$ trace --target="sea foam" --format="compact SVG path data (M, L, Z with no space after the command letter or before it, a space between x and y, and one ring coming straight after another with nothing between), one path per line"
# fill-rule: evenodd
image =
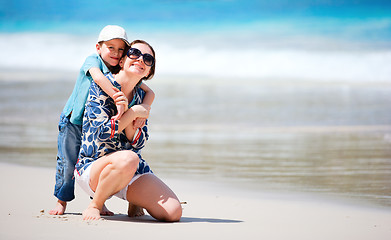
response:
M217 45L206 42L195 44L178 44L167 39L154 36L149 40L153 45L157 54L157 71L158 75L205 76L228 78L263 78L296 79L315 81L350 81L391 82L391 49L343 49L305 48L292 45L278 46L262 46L262 43L254 44L246 43L245 39L238 43L226 43ZM80 36L65 34L33 33L0 34L0 43L3 47L2 58L0 58L0 68L22 71L27 70L76 71L80 68L85 58L90 54L96 52L95 47L96 41L95 36L84 35ZM186 37L181 39L186 42ZM189 38L189 42L194 41Z

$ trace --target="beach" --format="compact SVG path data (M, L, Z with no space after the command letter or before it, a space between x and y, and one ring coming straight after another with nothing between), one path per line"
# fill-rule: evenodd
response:
M57 2L19 0L0 11L0 45L4 46L0 66L0 185L2 204L0 208L0 239L67 239L71 238L102 239L114 238L181 239L390 239L391 233L391 3L384 1L273 1L244 0L218 1L157 1L147 6L144 1L116 1L113 5L99 0L90 5L71 1ZM82 221L81 213L91 200L76 186L76 199L69 204L65 216L51 216L47 213L55 204L54 190L59 116L73 90L79 69L88 55L96 52L96 43L100 30L107 25L120 25L125 29L129 40L144 39L155 48L156 70L154 78L146 83L156 94L148 120L149 138L142 155L154 172L172 188L184 204L184 213L180 223L158 223L149 216L130 218L126 216L126 203L111 198L106 204L117 214L95 222Z
M389 208L376 207L316 197L304 194L296 194L261 192L253 192L243 189L230 187L220 183L197 181L192 181L184 179L163 179L177 194L181 201L187 202L183 207L183 217L179 223L163 223L157 222L148 215L138 218L129 218L126 214L126 203L118 199L111 199L106 202L108 208L116 214L111 217L106 217L98 221L83 221L81 213L90 201L86 194L76 187L76 199L69 203L65 216L52 216L47 213L54 205L55 199L52 195L54 169L23 166L4 163L0 163L0 180L2 196L2 202L0 210L0 239L67 239L76 237L90 239L116 239L129 238L158 239L236 239L241 238L274 239L388 239L391 235L391 212Z

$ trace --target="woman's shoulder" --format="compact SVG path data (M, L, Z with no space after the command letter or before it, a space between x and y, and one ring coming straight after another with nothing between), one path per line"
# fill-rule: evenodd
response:
M145 91L139 86L141 85L136 85L135 87L135 91L138 95L142 95L142 97L145 93Z

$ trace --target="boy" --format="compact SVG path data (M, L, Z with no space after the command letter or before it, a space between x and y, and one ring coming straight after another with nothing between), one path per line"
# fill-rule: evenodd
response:
M82 66L72 94L66 104L60 117L59 127L56 175L56 181L54 194L58 200L54 209L48 212L52 215L60 215L64 214L66 208L67 202L74 199L74 182L73 173L80 149L82 130L82 120L86 101L90 85L93 80L96 83L115 101L117 109L117 115L113 118L118 119L123 114L128 105L128 100L123 93L115 90L110 81L104 76L110 72L115 73L119 71L118 66L119 62L129 45L126 33L122 27L114 25L108 25L101 30L96 47L98 54L89 55ZM146 93L143 104L151 105L154 99L154 92L144 84L140 86ZM112 215L113 213L104 208L101 215ZM144 121L137 121L135 128L143 125Z

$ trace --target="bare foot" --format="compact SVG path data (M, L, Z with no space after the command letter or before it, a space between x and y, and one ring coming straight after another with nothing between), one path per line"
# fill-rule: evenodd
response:
M101 218L100 215L100 210L97 208L89 206L86 210L84 210L82 214L83 216L83 220L99 220Z
M54 209L50 210L49 213L51 215L63 215L65 211L67 204L68 203L60 200L58 200Z
M100 215L105 216L112 216L115 214L109 210L108 209L104 204L101 212L100 210Z
M128 212L128 216L131 217L139 217L145 215L143 208L140 207L132 204L130 203L129 202Z

